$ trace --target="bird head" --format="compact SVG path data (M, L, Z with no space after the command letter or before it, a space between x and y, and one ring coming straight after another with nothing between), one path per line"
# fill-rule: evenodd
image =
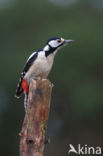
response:
M48 45L52 48L57 49L63 47L68 44L74 41L75 40L66 40L61 37L52 37L54 38L50 38L47 42L47 46Z
M61 37L54 37L50 38L47 42L46 47L45 45L44 49L46 56L50 55L52 53L56 54L57 51L61 48L72 42L74 42L74 40L69 40L71 39L68 40L64 39Z

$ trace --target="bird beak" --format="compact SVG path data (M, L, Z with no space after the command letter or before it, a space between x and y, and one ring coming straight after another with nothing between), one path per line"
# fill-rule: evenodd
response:
M74 40L64 40L64 44L68 44L69 43L74 42Z

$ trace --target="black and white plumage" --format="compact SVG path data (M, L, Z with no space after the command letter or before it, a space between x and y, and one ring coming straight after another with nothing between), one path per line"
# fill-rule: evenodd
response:
M32 77L39 78L37 77L45 78L47 77L52 67L55 55L59 49L71 42L73 42L73 40L65 40L62 38L58 37L54 37L50 39L49 39L47 43L44 47L44 48L41 49L31 54L27 61L21 74L21 77L18 84L15 96L17 97L21 97L20 96L23 91L22 86L22 82L24 79L27 80L28 83L29 81Z

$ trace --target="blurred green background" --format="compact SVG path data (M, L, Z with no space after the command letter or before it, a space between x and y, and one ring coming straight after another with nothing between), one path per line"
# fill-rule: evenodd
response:
M69 144L73 144L75 147L79 144L83 145L85 144L95 146L103 146L103 126L102 122L103 116L103 38L103 0L33 0L26 1L20 0L0 0L0 72L1 70L0 79L0 156L19 156L19 138L18 133L20 132L24 116L23 96L21 99L15 99L14 96L15 91L18 80L26 60L31 53L38 49L43 47L48 39L49 38L55 36L60 36L69 39L75 40L75 42L59 51L56 56L53 68L49 76L49 78L55 86L53 89L52 96L51 109L47 136L51 138L51 143L45 147L45 156L67 156L68 154Z

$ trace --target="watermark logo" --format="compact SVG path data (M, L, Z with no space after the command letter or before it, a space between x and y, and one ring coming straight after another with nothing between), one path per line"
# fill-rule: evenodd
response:
M102 148L98 146L98 147L89 146L86 144L83 146L82 147L79 143L77 146L77 150L72 144L69 144L69 147L68 154L73 153L83 155L83 154L87 154L94 155L92 154L101 155L102 153Z

